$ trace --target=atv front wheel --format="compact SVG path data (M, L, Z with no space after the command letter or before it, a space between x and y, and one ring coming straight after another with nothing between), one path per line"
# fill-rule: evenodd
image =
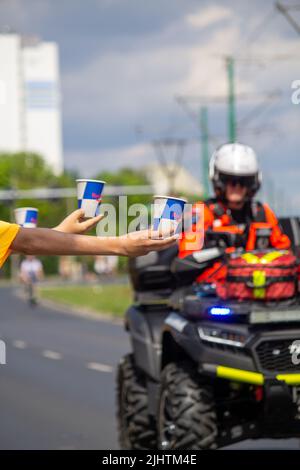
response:
M183 362L178 364L172 363L166 366L162 374L161 390L158 417L158 427L159 441L161 449L172 449L191 450L212 449L216 448L217 427L217 423L215 407L212 388L201 381L199 375L191 363Z
M122 449L133 450L147 449L149 450L157 448L157 431L154 417L150 416L148 412L148 398L145 377L143 373L136 368L132 354L125 356L119 364L117 378L117 415L120 445Z

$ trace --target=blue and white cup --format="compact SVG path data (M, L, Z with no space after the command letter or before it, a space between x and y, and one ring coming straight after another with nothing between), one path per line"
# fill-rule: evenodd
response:
M187 201L185 199L172 197L168 196L154 196L154 203L153 226L153 230L161 233L166 236L172 232L176 234L179 233L179 227L181 223L183 215L185 205Z
M14 210L14 214L16 223L21 226L27 228L34 228L37 226L38 214L38 210L37 208L29 207L21 207L23 208L18 208Z
M76 179L77 187L78 208L83 209L85 214L85 218L90 218L94 217L99 214L98 209L101 202L102 194L105 183L104 181L87 179Z

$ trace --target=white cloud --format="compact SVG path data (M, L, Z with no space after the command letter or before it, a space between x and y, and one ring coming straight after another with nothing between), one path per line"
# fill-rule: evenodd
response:
M186 15L185 19L186 23L192 27L201 29L212 25L218 22L228 18L232 17L232 11L228 8L219 5L215 5L204 9L202 8L195 13L190 14Z
M244 33L240 28L238 21L232 22L225 27L213 29L209 34L201 35L198 40L192 36L189 41L180 42L179 37L188 37L189 28L185 16L155 36L152 41L148 39L144 45L133 46L125 52L111 50L92 59L78 73L68 72L63 77L65 100L64 114L67 119L93 120L101 126L104 120L112 126L123 120L132 121L132 125L155 114L160 121L164 115L170 114L174 95L183 94L193 94L213 96L218 95L226 97L228 88L224 57L234 51L241 55L245 54L242 41ZM281 84L283 77L291 67L280 67L280 73L274 73L275 67L269 64L264 69L255 67L246 67L238 61L236 65L235 84L238 93L250 93L270 91ZM259 51L252 50L252 57L264 50L264 56L274 55L274 51L296 51L297 41L276 36L271 32L260 44ZM234 16L233 10L221 7L209 7L202 10L203 18Z
M93 150L69 152L66 155L66 162L68 169L77 168L79 163L82 169L81 177L90 177L95 176L96 173L103 170L115 170L121 167L129 166L134 168L145 166L149 161L153 160L154 154L150 146L146 144L138 144L134 145L111 148L102 148L98 150Z
M203 95L221 95L225 97L227 92L226 73L222 54L228 54L233 48L239 37L239 29L233 25L221 30L217 31L199 45L195 41L185 44L156 42L146 49L137 49L133 48L125 53L114 51L97 57L81 69L80 74L66 73L63 78L66 107L65 114L66 118L88 119L98 121L100 126L104 117L109 122L124 120L132 120L133 125L148 116L157 114L158 118L169 113L174 103L174 96L180 94L191 94L195 93ZM239 87L243 89L251 86L244 80L239 80ZM181 23L177 28L183 28ZM177 31L172 31L175 36Z

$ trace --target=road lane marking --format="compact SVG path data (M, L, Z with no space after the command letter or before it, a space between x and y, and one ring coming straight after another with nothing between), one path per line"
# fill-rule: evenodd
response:
M104 372L109 373L113 372L114 368L113 367L108 365L95 362L91 362L87 364L87 367L88 369L100 372Z
M42 353L43 357L54 360L58 360L62 359L62 355L59 353L49 350L44 350Z
M27 346L26 342L25 342L21 340L14 340L12 343L12 345L16 348L21 349L25 349Z
M57 450L76 450L76 447L71 445L67 446L69 445L59 447L58 448Z

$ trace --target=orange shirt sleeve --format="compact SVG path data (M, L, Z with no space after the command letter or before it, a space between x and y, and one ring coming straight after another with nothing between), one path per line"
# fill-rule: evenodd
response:
M11 252L10 247L20 228L20 226L16 224L12 224L2 221L0 221L0 268L1 268Z
M277 248L278 249L286 249L290 248L291 244L291 242L289 238L286 234L282 233L281 229L278 223L278 220L276 216L269 206L266 204L264 204L264 207L266 215L267 222L272 225L271 243L273 247Z

